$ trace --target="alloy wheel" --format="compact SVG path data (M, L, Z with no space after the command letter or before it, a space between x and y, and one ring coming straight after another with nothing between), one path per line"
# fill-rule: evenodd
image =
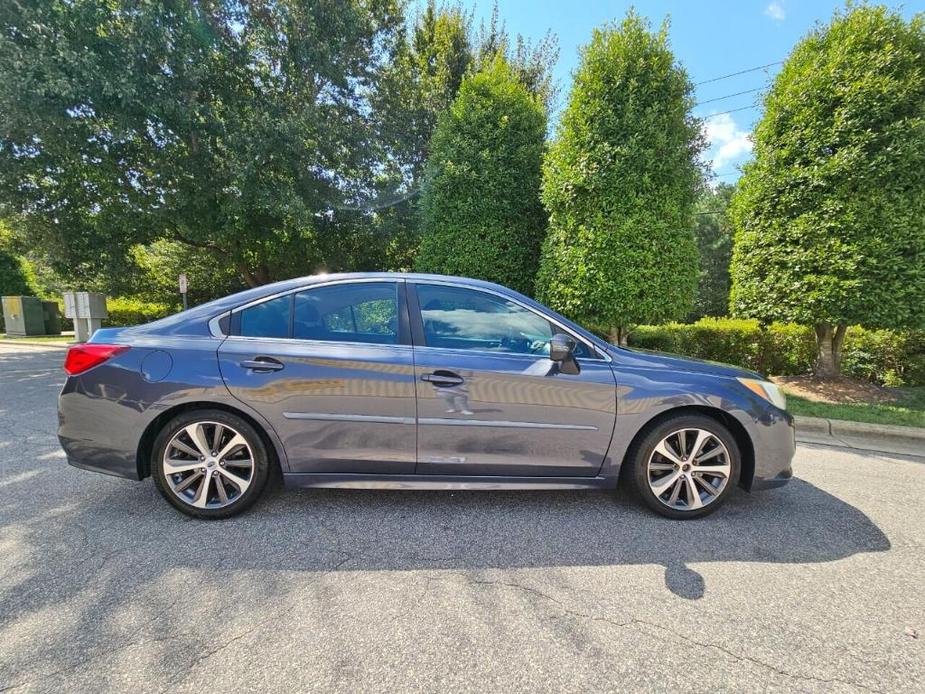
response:
M697 428L685 428L670 433L661 440L650 455L647 466L647 478L650 489L659 502L671 509L679 511L693 511L714 503L726 488L732 471L729 453L724 443L715 435L709 431Z
M227 507L240 499L254 480L254 457L250 446L244 436L227 424L210 421L201 421L188 424L174 434L164 450L163 465L164 475L171 491L183 502L197 509L215 509Z

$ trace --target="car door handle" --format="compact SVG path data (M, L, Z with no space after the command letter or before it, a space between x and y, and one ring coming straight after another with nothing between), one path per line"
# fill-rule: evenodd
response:
M464 382L464 379L451 371L440 370L429 374L425 374L420 378L424 381L431 383L436 386L442 386L444 387L460 385Z
M285 367L283 363L270 357L258 356L251 360L247 360L240 362L240 367L258 372L269 372L282 370Z

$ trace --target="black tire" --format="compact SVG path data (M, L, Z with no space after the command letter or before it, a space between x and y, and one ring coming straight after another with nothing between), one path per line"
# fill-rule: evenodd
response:
M640 439L634 443L628 452L626 462L630 466L627 477L637 496L650 508L659 514L672 519L691 519L705 516L717 510L728 498L738 484L741 470L741 454L734 437L725 426L713 418L701 415L681 415L663 421L653 427ZM659 443L674 433L686 429L700 429L708 432L717 438L725 446L730 472L724 487L712 498L702 490L699 497L705 495L710 501L699 508L690 509L671 507L657 497L655 492L650 488L648 463ZM682 482L682 499L675 503L683 503L688 492ZM691 468L696 474L702 468ZM699 489L699 485L692 483L694 488ZM657 456L656 460L667 460Z
M151 463L152 476L159 491L169 503L184 514L201 519L223 519L239 514L251 507L263 494L270 476L270 463L267 450L260 435L248 421L237 415L221 410L208 410L204 409L185 412L170 420L160 431L153 445ZM244 438L250 450L253 466L250 472L249 485L237 498L233 498L227 505L215 508L198 508L181 498L173 490L167 479L164 460L166 447L176 434L186 427L197 422L208 423L207 426L217 423L229 427ZM211 489L218 491L213 481Z

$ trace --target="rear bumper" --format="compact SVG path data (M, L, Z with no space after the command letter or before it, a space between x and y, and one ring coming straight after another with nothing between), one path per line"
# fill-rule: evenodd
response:
M70 465L83 469L134 480L140 479L136 457L141 434L152 417L138 401L127 398L125 391L116 386L101 386L97 383L83 380L81 376L67 378L58 401L58 439Z
M126 479L139 480L137 464L134 459L127 464L117 456L105 453L101 456L76 457L68 452L69 448L61 441L67 455L67 462L72 466L84 470L101 473Z

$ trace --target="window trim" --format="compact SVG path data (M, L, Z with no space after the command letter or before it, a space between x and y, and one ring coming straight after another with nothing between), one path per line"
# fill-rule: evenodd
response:
M230 315L228 339L267 342L281 342L299 344L345 345L385 348L407 347L412 345L409 314L407 310L405 283L403 278L388 279L372 278L349 278L313 283L268 295L233 308L221 316ZM323 340L293 337L294 307L295 295L302 292L342 284L390 284L395 285L399 324L397 339L396 343L387 343L341 340ZM283 337L245 336L240 334L240 315L242 311L288 295L290 299L290 317L289 336Z
M423 326L423 320L417 294L417 285L426 285L445 286L479 292L496 296L515 304L549 322L574 339L584 345L592 356L578 357L578 361L612 362L611 357L602 351L558 320L528 305L514 297L490 288L471 285L457 282L425 279L409 279L406 283L414 288L409 291L406 286L409 310L414 318L411 324L412 337L415 348L463 353L502 356L523 356L535 360L540 356L513 352L504 352L492 350L470 349L431 346L426 344Z

